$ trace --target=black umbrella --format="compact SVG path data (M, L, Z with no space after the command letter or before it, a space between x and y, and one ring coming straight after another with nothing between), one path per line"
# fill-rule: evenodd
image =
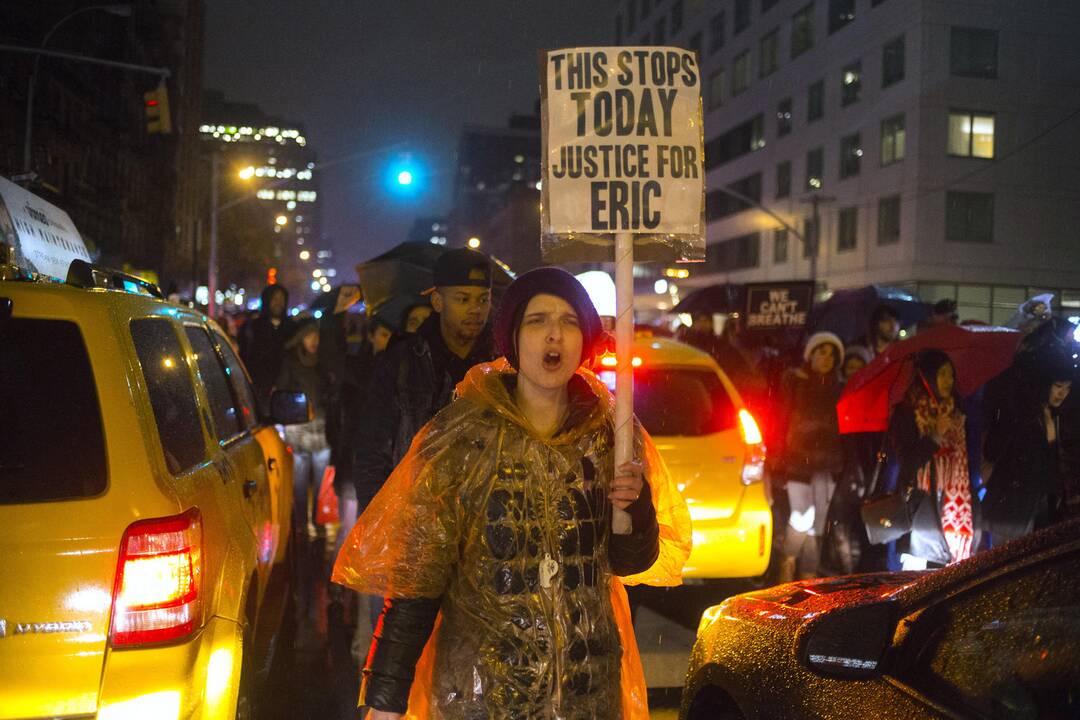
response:
M809 324L812 331L830 331L839 336L846 344L854 342L866 334L872 314L878 306L885 305L895 313L901 327L908 327L928 317L932 311L932 305L920 301L910 293L898 288L871 285L866 287L837 290L828 300L812 308Z
M672 311L674 313L694 315L720 313L727 314L738 312L741 307L741 290L739 286L727 284L717 284L694 290L679 302Z
M393 299L397 305L402 303L396 299L402 296L411 301L433 286L433 271L436 261L448 248L425 242L415 241L401 243L385 253L356 265L365 303L371 313L378 313L383 306ZM492 278L496 294L511 283L514 276L504 264L494 259L492 266Z

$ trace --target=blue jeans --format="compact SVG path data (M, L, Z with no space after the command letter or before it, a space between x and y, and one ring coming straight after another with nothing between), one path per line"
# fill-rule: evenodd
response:
M294 448L294 474L293 483L294 501L292 517L294 532L306 532L309 522L313 524L319 487L330 459L329 447L318 450L306 451Z

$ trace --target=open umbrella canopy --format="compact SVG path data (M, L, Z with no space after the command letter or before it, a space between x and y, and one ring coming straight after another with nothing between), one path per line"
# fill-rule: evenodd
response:
M671 312L692 315L721 313L727 314L739 311L741 306L741 287L728 284L717 284L693 290L675 306Z
M357 265L357 270L365 302L370 312L378 313L383 305L401 296L413 299L432 287L434 266L437 260L448 248L425 242L414 241L401 243L385 253ZM513 279L512 275L503 264L493 259L492 266L492 279L496 293L510 284Z
M874 285L864 287L836 290L828 300L812 308L809 323L812 332L829 331L837 335L847 344L853 343L866 334L872 314L878 306L885 305L895 312L902 327L908 327L930 316L932 305L920 301L909 293L901 289Z
M385 253L357 265L356 270L360 281L364 301L370 312L377 312L382 305L398 295L418 296L432 286L433 270L436 260L444 251L442 247L423 242L404 242Z
M912 379L914 358L923 349L939 349L949 356L955 369L957 390L961 396L968 396L1009 367L1022 336L1019 332L1006 328L987 326L938 325L920 332L914 337L895 343L850 379L837 405L840 433L886 431L892 407L901 401Z

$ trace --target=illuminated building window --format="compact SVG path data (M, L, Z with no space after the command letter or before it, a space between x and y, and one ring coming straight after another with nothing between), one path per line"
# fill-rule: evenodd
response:
M948 151L950 155L991 159L994 155L995 117L990 114L978 114L967 112L950 112L949 117Z

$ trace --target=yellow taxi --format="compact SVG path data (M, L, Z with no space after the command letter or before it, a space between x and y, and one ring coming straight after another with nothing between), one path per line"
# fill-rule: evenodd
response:
M244 368L220 328L200 313L165 302L156 287L140 279L75 260L64 283L31 278L8 267L0 273L0 709L0 718L95 718L99 720L233 719L253 716L256 685L268 662L288 606L292 458L271 423L307 420L307 401L301 394L283 394L272 400L274 418L260 415Z
M772 536L772 515L764 477L764 446L760 428L726 375L708 354L675 340L638 334L633 345L634 389L634 412L653 439L687 502L693 525L693 549L682 574L686 580L760 576L768 566ZM614 389L616 358L611 353L600 358L597 375Z

